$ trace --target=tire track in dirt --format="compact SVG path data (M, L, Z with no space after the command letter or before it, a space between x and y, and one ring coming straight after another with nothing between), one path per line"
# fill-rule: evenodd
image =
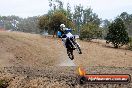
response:
M67 58L66 59L62 61L59 65L60 66L76 66L76 63L75 65L74 60L69 60L71 59Z
M59 59L59 64L58 62L57 66L76 66L76 63L75 65L74 60L72 60L69 58L67 54L66 49L63 44L62 41L58 39L55 44L58 46L59 46L63 47L60 53L58 54L60 54Z
M59 62L57 65L58 66L76 66L76 63L75 65L74 60L71 60L68 56L66 50L66 48L65 51L63 51L60 53Z

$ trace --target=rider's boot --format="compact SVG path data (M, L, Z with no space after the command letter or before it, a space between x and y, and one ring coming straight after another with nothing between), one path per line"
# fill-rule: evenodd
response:
M80 54L82 54L81 50L79 53Z

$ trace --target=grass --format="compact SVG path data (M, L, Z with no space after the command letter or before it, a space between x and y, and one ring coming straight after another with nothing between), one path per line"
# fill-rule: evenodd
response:
M7 88L8 86L8 82L5 80L0 80L0 88Z

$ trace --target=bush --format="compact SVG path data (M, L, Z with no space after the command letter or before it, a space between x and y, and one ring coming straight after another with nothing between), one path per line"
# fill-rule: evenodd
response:
M109 27L109 28L106 39L108 43L112 42L112 44L113 44L115 48L117 48L124 45L129 43L129 39L128 34L126 30L127 30L125 26L123 21L121 20L123 19L118 18L116 19L115 20Z
M91 23L84 25L82 29L81 28L80 39L83 40L89 40L89 41L96 38L101 38L102 36L102 30L96 25L92 23Z
M83 40L89 40L90 41L93 37L93 33L88 30L83 30L82 32L81 30L80 39Z
M8 82L5 80L0 80L0 88L7 88L8 86Z

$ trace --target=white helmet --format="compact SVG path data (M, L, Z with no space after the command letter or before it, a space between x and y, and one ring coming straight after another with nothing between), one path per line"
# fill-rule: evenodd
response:
M61 23L60 28L65 28L65 26L66 25L62 24Z

